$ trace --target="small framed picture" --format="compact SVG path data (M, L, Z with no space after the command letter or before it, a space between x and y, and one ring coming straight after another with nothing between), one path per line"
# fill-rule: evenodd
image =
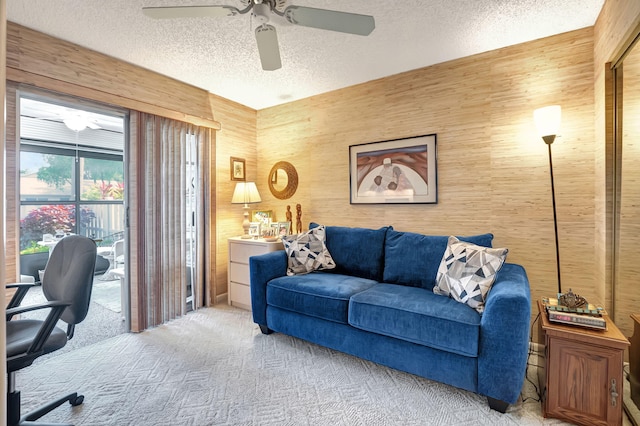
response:
M230 157L230 165L231 181L246 181L245 164L245 159L234 157Z
M280 235L280 230L279 225L281 225L277 222L271 222L269 226L269 236L274 237L279 237Z
M288 222L278 222L278 235L281 236L285 236L290 234L291 232L290 233L291 222L286 221Z
M248 232L250 236L259 237L261 236L261 222L250 222L250 226Z
M252 212L251 221L260 222L265 226L269 226L273 219L273 211L271 210L255 210L253 211Z

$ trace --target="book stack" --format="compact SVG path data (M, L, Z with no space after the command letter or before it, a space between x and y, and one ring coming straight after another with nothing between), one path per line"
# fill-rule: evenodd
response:
M548 318L550 322L566 324L602 330L606 330L606 319L603 317L606 313L602 307L593 305L588 303L584 306L579 308L569 308L558 303L558 299L548 298L543 298L542 300L547 312Z

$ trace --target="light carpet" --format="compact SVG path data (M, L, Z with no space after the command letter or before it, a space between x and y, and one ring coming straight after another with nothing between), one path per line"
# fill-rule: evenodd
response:
M73 423L77 425L172 425L501 425L565 425L562 421L542 418L536 396L532 385L525 382L523 400L503 414L489 409L485 397L388 368L281 334L262 335L252 320L249 312L226 306L218 306L191 313L182 318L139 334L124 334L57 356L51 356L18 373L17 384L22 393L23 409L32 408L40 402L76 390L85 395L85 403L77 407L65 404L42 420ZM535 378L535 368L530 368L529 375Z

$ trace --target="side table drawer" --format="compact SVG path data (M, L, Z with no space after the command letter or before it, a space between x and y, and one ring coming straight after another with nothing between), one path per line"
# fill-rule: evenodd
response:
M236 243L238 244L230 244L230 254L229 254L231 262L237 262L248 263L251 256L263 254L266 252L264 247L256 245L248 244Z
M239 305L239 307L250 309L251 307L251 301L250 286L234 282L231 281L229 291L230 289L230 299L232 305Z
M250 278L249 265L241 263L230 262L229 267L229 280L231 281L248 285L250 284Z

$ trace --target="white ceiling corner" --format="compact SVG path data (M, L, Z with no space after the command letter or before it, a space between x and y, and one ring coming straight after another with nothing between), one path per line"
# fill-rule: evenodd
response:
M7 0L7 18L11 21L166 75L255 109L260 109L453 59L594 25L605 0L410 0L400 1L378 0L288 0L289 4L364 14L374 16L377 28L367 37L326 31L291 25L277 18L270 21L277 29L283 68L275 71L262 71L260 64L250 14L232 17L155 20L142 15L142 6L226 4L242 8L241 0L112 0L108 2L97 0Z

